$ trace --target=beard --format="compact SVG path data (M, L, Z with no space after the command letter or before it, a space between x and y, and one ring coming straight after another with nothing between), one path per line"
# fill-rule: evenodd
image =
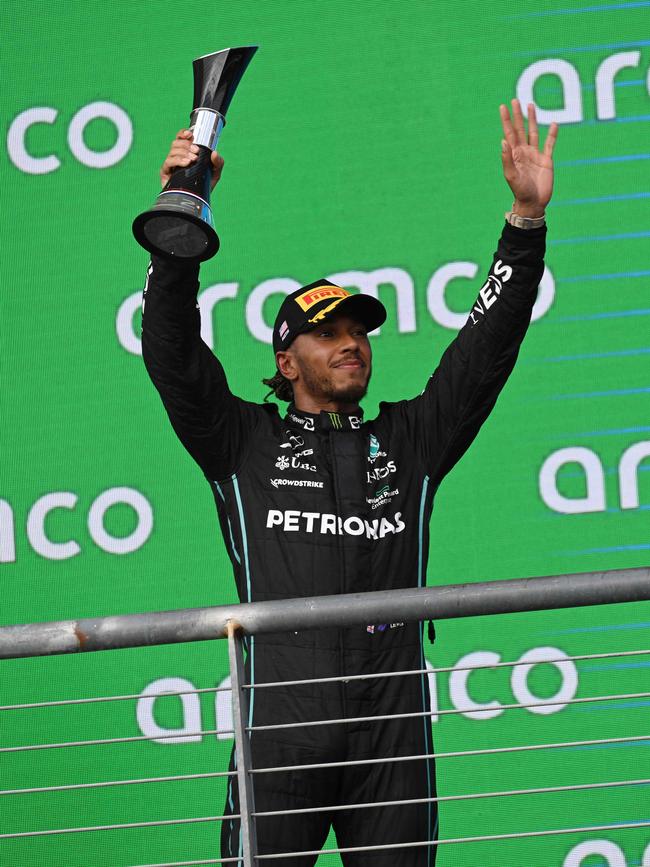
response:
M357 382L344 385L337 384L331 374L320 374L308 363L303 360L301 364L301 374L305 387L313 397L324 398L329 401L342 403L355 404L362 400L367 392L371 374L369 372L365 382Z

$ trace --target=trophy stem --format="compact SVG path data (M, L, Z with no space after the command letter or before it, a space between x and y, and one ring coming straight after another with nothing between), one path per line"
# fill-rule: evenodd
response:
M191 123L190 128L193 134L194 143L200 146L204 146L213 151L217 150L217 145L219 137L225 125L225 118L217 111L201 107L192 111L190 119Z

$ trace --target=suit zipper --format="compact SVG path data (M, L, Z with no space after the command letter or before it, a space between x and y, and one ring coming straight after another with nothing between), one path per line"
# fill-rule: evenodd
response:
M330 462L332 469L332 475L337 522L336 533L340 567L339 587L337 592L345 594L345 562L343 538L338 532L338 522L341 515L341 505L339 488L338 469L333 441L334 434L331 430L328 434L328 443L330 455ZM338 636L339 675L344 675L344 656L342 636L342 630L338 629ZM345 682L341 681L339 686L343 719L347 716L347 708Z

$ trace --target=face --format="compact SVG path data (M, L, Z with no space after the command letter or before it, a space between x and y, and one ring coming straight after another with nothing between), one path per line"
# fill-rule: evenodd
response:
M294 387L303 390L316 400L356 405L366 393L371 373L372 354L365 326L355 319L342 314L325 321L309 332L299 335L284 355L289 367L288 371L281 371L292 380Z

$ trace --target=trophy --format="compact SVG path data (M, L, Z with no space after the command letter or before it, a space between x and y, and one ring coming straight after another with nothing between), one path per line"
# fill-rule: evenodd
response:
M139 244L152 253L170 257L203 261L214 256L218 250L220 242L214 226L210 202L211 176L211 152L216 150L219 137L225 123L225 115L239 82L256 50L257 45L227 49L203 56L193 61L194 85L194 98L190 121L194 142L199 148L198 158L190 165L175 171L152 207L135 218L132 231Z

